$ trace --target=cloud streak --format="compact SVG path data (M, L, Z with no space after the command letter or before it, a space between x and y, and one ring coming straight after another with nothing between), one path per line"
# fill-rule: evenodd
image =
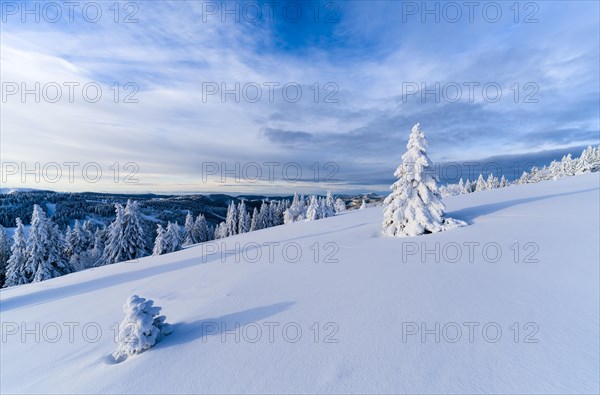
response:
M321 3L316 23L314 10L303 4L301 23L292 23L275 11L274 19L253 23L242 18L238 24L231 15L223 24L221 11L207 13L209 2L136 2L138 23L115 23L109 9L99 23L89 23L79 17L72 23L22 23L19 17L6 16L0 46L3 83L33 84L98 83L103 93L102 100L89 104L78 91L73 102L36 103L29 94L25 103L15 94L2 103L1 157L3 162L99 162L105 169L116 163L138 163L140 184L125 186L104 181L90 186L82 180L59 187L72 190L209 191L268 193L275 188L286 192L318 192L328 188L361 191L378 188L394 170L402 154L411 125L420 121L429 139L432 159L439 162L508 154L599 143L599 87L597 4L593 2L573 2L566 6L539 2L538 24L515 23L510 13L495 25L479 18L474 23L422 23L420 18L411 16L404 24L401 2L338 2L335 23L322 22L331 10ZM311 163L337 163L339 183L316 182L305 177L298 183L290 183L281 177L274 183L234 184L200 181L205 163L245 164L270 162L297 163L309 175ZM437 82L442 87L457 84L463 87L462 98L456 102L407 90L408 83L431 90ZM492 104L480 87L492 82L501 87L502 99ZM30 185L13 176L10 186L50 188L54 185ZM122 103L133 90L122 89L127 82L135 83L134 103ZM535 103L523 103L534 90L524 88L527 82L536 83ZM464 83L478 82L472 100L468 100ZM255 103L248 99L259 85L262 97ZM119 102L115 103L115 83L119 83ZM207 84L220 90L207 96ZM289 8L295 2L281 2L281 9ZM294 102L297 87L303 95ZM126 16L125 2L119 18ZM236 2L228 2L229 9L234 9ZM239 94L230 92L239 84Z

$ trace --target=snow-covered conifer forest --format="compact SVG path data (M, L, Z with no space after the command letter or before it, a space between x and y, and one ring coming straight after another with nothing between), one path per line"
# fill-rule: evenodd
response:
M382 0L180 1L1 1L0 12L0 394L600 394L600 2L579 0L483 2Z

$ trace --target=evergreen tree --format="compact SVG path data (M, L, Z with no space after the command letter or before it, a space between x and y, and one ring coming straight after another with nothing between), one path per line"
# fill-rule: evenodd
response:
M583 150L575 166L575 174L586 174L592 172L595 166L594 162L595 158L595 153L592 147L588 146L587 148Z
M107 229L102 227L102 229L98 228L94 235L94 245L92 249L93 266L97 266L101 264L101 259L104 251Z
M487 189L495 189L499 188L499 181L497 177L496 177L491 173L490 173L487 179L486 183Z
M540 181L539 172L539 170L537 166L533 166L529 173L528 178L528 183L535 183Z
M263 201L260 207L258 225L259 223L259 229L264 229L268 228L272 226L271 215L271 211L268 204L264 201Z
M324 218L330 217L335 215L336 211L335 206L335 204L331 191L328 191L326 197L324 201Z
M110 264L140 258L145 255L145 241L141 214L139 210L139 204L135 201L129 200L125 208L118 204L115 205L116 217L109 227L108 232L108 239L104 250L103 259L103 264Z
M361 210L367 208L367 205L365 199L363 199L360 207L358 208Z
M81 231L82 234L81 239L81 245L83 250L86 251L93 249L95 239L93 226L90 220L86 220L83 224Z
M193 230L194 237L197 242L200 243L208 241L212 239L212 233L205 218L203 214L199 214L194 223Z
M298 214L297 221L303 221L306 217L307 201L304 196L305 195L301 195L298 202Z
M145 239L142 224L143 221L138 202L129 200L125 208L124 215L124 230L123 234L124 236L123 243L126 247L126 250L128 254L127 260L140 258L145 255Z
M27 267L27 242L25 236L25 232L23 224L20 218L16 218L16 229L13 235L13 242L11 248L11 255L8 262L4 287L13 286L29 283L33 278L34 273L28 272Z
M462 177L461 177L458 184L458 193L460 194L464 194L465 192L465 187L464 182Z
M561 162L562 166L562 173L567 176L572 176L576 174L575 164L571 156L571 154L567 154L569 155L564 156Z
M124 257L124 252L120 245L122 238L123 240L124 218L124 211L123 206L119 204L115 204L115 212L116 214L115 219L109 226L107 230L107 237L102 259L102 265L110 264L126 260Z
M195 244L199 242L196 236L198 235L194 231L194 220L192 215L190 211L188 211L185 220L184 230L183 237L183 245L190 245Z
M165 322L166 316L159 315L162 307L154 306L152 300L133 295L126 302L123 308L126 315L119 326L118 345L112 356L118 361L140 353L150 348L160 341L163 337L172 333L173 329L171 325Z
M164 254L168 252L167 239L166 241L165 235L165 231L162 225L158 224L157 227L157 231L156 229L157 234L154 245L153 252L153 256L156 256Z
M344 201L340 198L337 198L335 202L335 209L336 213L340 213L346 211L346 205Z
M254 231L260 229L258 228L259 224L259 216L257 208L254 208L251 220L250 231Z
M278 203L275 201L270 201L268 206L269 210L269 214L270 226L276 226L280 224L278 218Z
M464 193L469 193L473 192L473 187L471 182L468 178L467 180L464 188Z
M284 215L284 223L287 224L295 222L298 216L298 205L299 205L298 201L299 199L297 193L295 193L290 207L285 210Z
M288 201L286 200L281 200L277 202L276 213L276 225L280 225L284 224L284 213L287 208L287 205Z
M238 217L237 208L233 200L229 204L225 223L226 231L226 236L232 236L237 234L238 226Z
M223 221L217 225L214 231L214 239L221 239L227 237L227 230L226 223Z
M167 226L165 237L167 246L167 252L173 252L181 250L181 238L180 229L177 222L173 223L169 222Z
M487 189L487 184L482 174L480 174L477 180L476 184L475 191L480 192L478 191L483 191Z
M73 270L64 255L65 245L64 237L58 226L50 218L46 218L46 231L47 235L46 244L46 259L45 263L47 269L40 272L38 268L39 275L36 273L39 279L35 281L41 281L46 279L64 275L72 272ZM90 250L84 252L85 256L83 260L85 268L89 267L89 260ZM46 273L50 273L50 277L45 277Z
M319 205L315 196L314 195L310 197L310 202L307 209L306 217L306 221L313 221L319 219Z
M525 170L517 181L517 184L521 185L523 184L527 184L529 179L529 172L528 174Z
M78 267L79 263L79 258L86 249L85 247L86 241L86 237L83 232L79 221L76 220L73 228L68 227L66 233L65 252L66 258L75 266L73 267Z
M445 207L440 198L436 180L430 171L432 164L426 154L428 144L424 134L420 129L420 125L416 124L413 128L407 146L407 151L402 157L402 162L397 169L394 174L398 179L391 187L392 192L384 201L385 207L384 211L383 232L387 235L400 237L411 236L442 231L465 223L443 217Z
M44 211L35 203L32 215L27 248L27 257L26 270L30 281L42 281L39 279L44 279L51 278L51 274L46 264L46 242L47 238L46 217Z
M10 242L7 234L3 226L0 224L0 287L2 287L4 283L8 261L10 257Z
M249 232L251 224L250 215L248 214L244 200L243 200L239 203L238 210L237 208L239 218L238 223L238 234L241 234Z
M303 221L306 217L306 205L305 201L304 196L299 197L295 194L292 202L289 208L286 209L284 213L284 223L286 224L298 221Z

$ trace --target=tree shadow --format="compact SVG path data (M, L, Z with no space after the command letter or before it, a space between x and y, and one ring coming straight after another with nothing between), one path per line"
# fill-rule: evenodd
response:
M565 196L577 194L594 191L596 191L600 188L590 188L577 191L531 197L481 205L462 209L457 211L447 212L447 215L452 218L464 221L471 225L475 219L481 216L489 214L511 207L536 201L548 199L561 196Z
M288 309L296 303L294 302L282 302L275 304L253 308L225 315L219 317L202 319L190 322L177 323L173 324L173 332L157 344L155 348L166 348L191 342L200 339L204 342L208 342L208 337L213 336L221 336L220 341L241 341L240 334L236 339L233 333L237 329L252 323L257 322L278 314ZM222 335L231 331L231 335L227 334L223 339Z

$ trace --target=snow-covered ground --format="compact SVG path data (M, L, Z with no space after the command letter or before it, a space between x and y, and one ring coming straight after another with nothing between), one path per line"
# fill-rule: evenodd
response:
M5 393L387 393L599 393L599 301L600 173L445 198L450 217L467 221L469 226L438 234L402 239L381 236L382 207L349 212L332 218L271 228L193 247L172 254L88 270L52 280L0 290L2 335L0 369L0 392ZM152 349L118 364L113 362L115 324L124 318L122 306L133 293L155 301L175 331Z

